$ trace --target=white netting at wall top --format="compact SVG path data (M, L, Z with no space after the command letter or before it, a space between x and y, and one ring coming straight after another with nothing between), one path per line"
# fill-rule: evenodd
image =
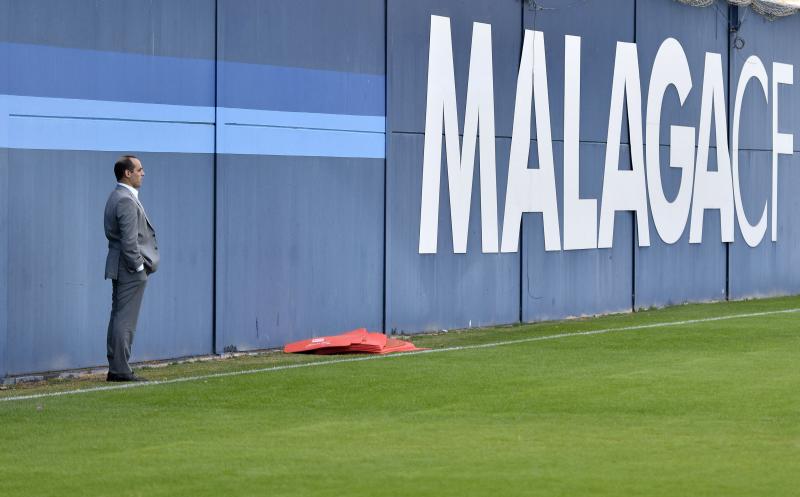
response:
M749 6L756 12L770 19L774 19L794 14L800 9L800 0L726 0L731 4L742 6ZM706 7L714 4L717 0L676 0L684 4L699 7Z

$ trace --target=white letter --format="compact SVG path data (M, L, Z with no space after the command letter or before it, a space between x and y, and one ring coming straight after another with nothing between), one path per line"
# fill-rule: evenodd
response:
M560 240L553 160L544 40L542 32L526 30L518 78L509 167L507 191L502 236L502 252L516 252L518 248L519 230L523 212L543 212L545 251L560 250ZM535 97L535 105L539 169L527 169L530 144L531 104L532 92Z
M739 133L742 102L747 85L750 79L757 78L761 85L765 98L768 103L768 78L765 67L759 58L753 55L746 60L739 78L734 108L732 146L732 167L733 189L737 220L744 239L750 247L756 247L761 241L766 231L767 223L767 202L765 201L760 220L755 226L749 225L743 206L741 194L739 171Z
M639 246L649 246L649 228L645 180L642 136L641 97L637 47L634 43L617 42L608 131L598 244L599 248L612 248L615 211L636 211ZM628 122L630 131L632 170L619 170L620 137L622 122L623 100L627 95Z
M449 18L431 15L431 30L429 56L425 140L424 148L419 253L437 253L437 243L441 157L442 115L444 123L454 253L466 253L476 140L480 123L480 161L482 237L483 252L497 252L498 242L495 155L495 140L491 38L491 28L489 24L474 23L469 73L463 144L463 156L460 152L450 22Z
M662 44L656 56L651 74L648 95L646 130L647 181L651 211L656 229L661 239L668 244L673 244L679 239L685 228L689 216L694 170L695 128L671 125L670 155L670 167L682 169L681 181L677 197L673 202L668 202L664 195L660 172L660 130L662 103L665 92L670 85L674 86L678 93L680 104L683 105L692 87L691 75L686 55L679 42L673 38L668 38Z
M778 111L779 107L778 88L779 83L793 85L793 65L778 63L773 63L773 123L772 184L772 241L777 241L777 199L778 177L778 154L793 155L793 133L779 133L778 128Z
M734 221L733 216L733 206L732 183L726 124L724 86L722 76L721 55L716 53L706 53L702 97L698 147L690 231L690 243L702 243L703 218L705 209L716 209L720 210L721 242L732 242ZM716 129L717 171L707 171L711 128L712 109Z
M565 250L580 249L592 249L597 247L597 208L595 199L580 199L579 194L580 175L579 158L580 98L581 42L581 37L566 35L565 40L564 150L564 246Z

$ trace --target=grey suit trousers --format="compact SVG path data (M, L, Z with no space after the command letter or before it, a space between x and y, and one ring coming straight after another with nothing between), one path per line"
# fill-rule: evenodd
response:
M112 279L112 307L109 321L107 337L107 356L109 364L109 373L120 375L131 375L132 371L129 365L130 354L147 280L146 270L138 273L130 273L121 266L118 279Z

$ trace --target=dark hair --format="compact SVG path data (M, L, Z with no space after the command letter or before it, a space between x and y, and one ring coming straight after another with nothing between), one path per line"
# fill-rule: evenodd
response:
M122 155L116 162L114 166L114 172L117 180L121 180L125 175L125 170L133 172L135 167L134 159L138 160L137 156L131 155Z

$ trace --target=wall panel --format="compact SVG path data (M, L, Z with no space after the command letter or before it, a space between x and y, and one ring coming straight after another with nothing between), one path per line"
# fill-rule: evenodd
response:
M638 0L636 12L636 40L639 56L642 87L643 112L646 112L650 80L655 59L659 49L667 38L674 38L679 42L686 56L691 76L692 87L682 106L674 86L669 86L662 100L660 131L660 145L670 144L670 125L698 127L699 123L706 54L710 53L720 55L723 82L727 89L728 73L728 10L722 3L709 8L697 8L670 1L656 0ZM716 135L712 132L710 138L710 146L716 146ZM662 163L662 170L666 169Z
M800 243L800 220L796 214L800 211L800 199L795 193L800 186L800 158L796 153L794 157L782 157L779 162L781 178L778 188L778 229L776 242L771 242L771 221L763 239L756 247L747 246L737 225L735 240L730 249L730 291L732 299L752 298L800 293L800 251L796 250ZM750 223L756 223L760 217L765 204L767 205L767 215L771 217L771 153L760 151L742 151L740 160L743 164L741 171L742 199L745 213Z
M634 0L615 0L578 2L558 0L541 0L531 4L524 1L524 29L534 29L543 33L545 42L550 103L552 136L556 140L564 140L564 70L565 60L564 35L581 36L581 100L580 141L603 143L607 140L608 123L616 48L617 42L634 42ZM621 138L624 144L628 142L627 121L623 120ZM535 121L532 125L535 139Z
M731 49L731 108L734 101L736 88L743 65L751 55L757 55L764 65L769 79L768 91L769 101L766 100L758 82L752 80L748 86L743 101L740 135L740 148L744 150L772 150L772 110L775 97L772 93L773 73L773 63L793 64L794 85L779 85L779 113L778 132L795 134L794 145L795 151L800 151L800 106L800 60L797 49L800 44L800 16L796 15L770 22L744 9L740 9L741 27L735 35L738 39L737 48Z
M220 157L222 166L218 178L217 348L247 349L273 347L312 336L328 335L360 327L378 330L382 327L383 243L383 160L375 159L233 155Z
M687 216L685 226L681 236L674 244L667 244L659 236L651 214L649 223L650 247L637 247L635 257L635 308L640 309L656 306L674 305L688 302L722 300L726 299L726 244L721 242L720 217L718 210L706 210L703 217L702 244L689 244L691 212ZM660 146L662 187L667 201L674 201L677 196L682 178L680 169L665 167L669 164L670 151L668 146ZM716 149L712 147L709 151L709 170L717 169Z
M8 367L10 374L105 364L105 339L111 300L111 282L103 280L107 242L103 232L102 215L107 196L114 187L113 164L118 154L113 152L41 151L9 150L9 239L9 243L8 300ZM162 261L159 269L148 282L135 343L133 361L202 354L211 351L212 279L208 269L212 263L211 157L173 154L140 154L146 173L140 198L157 230Z
M4 184L8 186L7 204L8 268L2 285L8 293L2 319L7 327L6 371L13 374L105 364L105 337L110 307L111 283L103 280L107 242L103 234L102 213L107 196L114 187L113 162L123 152L140 156L147 171L141 198L156 226L163 263L149 281L133 353L133 361L202 354L212 351L213 262L214 40L214 1L96 2L35 1L2 3L8 27L0 36L0 60L5 69L0 83L0 146L8 147Z
M424 136L415 134L395 133L390 136L387 176L387 224L386 327L389 331L424 331L517 322L519 318L519 254L482 254L479 174L477 161L473 180L466 254L454 254L453 249L449 195L447 188L446 163L442 158L439 208L438 247L437 254L419 254L419 233ZM507 169L510 139L496 139L498 216L502 221L507 177Z
M431 19L432 15L450 17L459 133L463 128L473 27L474 21L491 24L497 169L498 220L501 227L510 142L511 131L521 40L521 4L515 0L503 0L499 2L438 0L434 2L388 0L388 109L387 124L390 133L387 158L386 279L386 329L398 331L417 331L476 326L513 322L519 320L519 254L484 254L481 247L479 169L479 150L476 154L471 202L467 254L453 254L453 248L446 164L442 161L437 254L419 254L420 207Z
M683 173L681 169L670 167L670 125L695 127L695 143L700 141L699 130L701 99L703 91L706 53L717 53L721 59L721 76L727 88L728 9L722 4L701 10L677 3L658 0L639 0L636 5L636 39L639 52L643 100L643 110L646 110L650 78L657 53L665 39L672 37L680 43L686 55L692 80L692 87L682 107L675 87L668 87L662 103L659 146L661 182L666 200L672 202L677 197ZM726 299L726 246L721 242L719 212L711 210L704 215L702 244L689 244L690 214L682 235L675 244L667 244L658 235L651 212L649 223L651 246L637 248L635 263L635 308L668 305L692 301L721 300ZM717 169L716 149L710 148L708 169ZM712 147L716 146L716 134L712 127L709 141Z
M374 330L382 328L383 296L383 246L385 127L385 33L383 4L366 0L294 2L290 1L268 2L220 0L219 6L217 166L217 350L274 347L299 338L337 333L361 326Z
M0 7L3 18L9 20L0 34L0 41L43 46L141 54L145 55L182 58L213 59L214 47L213 28L215 9L215 0L155 0L144 2L140 0L105 0L101 1L81 0L68 1L58 0L27 0L23 1L5 0Z
M794 151L800 150L800 63L796 48L800 43L800 17L795 16L770 22L740 8L741 27L737 33L738 43L731 50L731 71L735 78L732 82L730 100L733 108L739 75L749 56L757 55L764 65L769 79L767 101L757 81L751 81L744 94L739 135L740 139L739 157L743 206L749 223L755 223L760 217L763 206L767 204L769 223L764 239L755 247L749 247L744 241L737 223L735 242L730 247L730 292L733 299L798 293L800 286L797 269L797 251L800 222L795 214L798 208L795 192L798 187L797 158L781 155L777 167L777 241L771 241L772 223L772 164L773 104L776 97L779 103L778 133L794 134ZM776 96L773 92L773 63L793 64L794 85L780 85Z
M388 126L391 132L424 133L425 126L431 15L450 17L459 128L463 130L472 35L474 22L491 24L496 136L510 138L513 119L514 103L521 45L521 8L519 0L502 0L490 2L482 0L388 0L388 23L387 27L389 107Z
M6 377L8 371L6 358L9 353L7 345L8 305L8 230L8 150L0 143L0 378ZM8 36L8 2L0 2L0 38ZM0 85L7 86L9 75L9 65L6 59L0 56ZM8 112L4 100L0 98L0 142L3 142L3 136L8 134L8 127L1 125L4 121L3 116Z
M419 254L421 188L431 15L450 17L459 133L463 132L473 22L491 24L499 239L502 231L519 61L525 28L544 33L560 227L563 242L564 75L566 35L581 36L580 197L595 199L600 214L612 82L617 42L637 42L644 121L654 57L666 37L678 39L687 57L694 86L682 106L673 87L666 90L661 111L659 152L662 187L669 202L677 196L683 171L670 167L670 125L698 127L706 54L720 54L727 101L726 124L730 130L737 82L748 56L759 55L770 81L767 100L753 81L744 96L739 137L742 198L747 220L755 222L765 204L771 221L773 102L780 98L778 132L795 134L794 149L800 151L800 15L770 22L745 8L692 8L670 0L495 0L310 0L212 0L94 1L28 0L0 4L0 376L105 364L104 341L110 303L110 283L101 279L107 245L100 225L102 207L114 182L110 172L115 158L126 151L141 156L147 172L141 198L157 228L163 264L148 284L133 360L151 359L280 346L288 341L365 326L374 330L411 332L562 318L690 302L800 293L797 254L800 221L795 221L800 174L796 157L781 157L778 166L777 242L770 241L771 225L758 247L748 247L737 225L733 244L721 243L719 212L705 212L702 244L688 244L690 220L676 244L664 243L649 216L650 247L638 247L633 213L616 214L613 249L544 251L541 214L523 214L520 251L509 254L482 253L479 147L475 159L466 254L453 254L447 167L442 159L437 254ZM794 84L772 92L774 62L793 64ZM620 168L630 168L629 129L623 119ZM529 168L538 167L534 118ZM716 137L711 133L710 168L716 169Z
M522 246L522 321L527 322L557 319L574 316L626 311L631 309L632 278L632 257L633 215L629 212L617 212L615 216L613 247L605 249L545 251L542 214L532 213L523 215ZM581 163L580 197L584 199L596 199L598 226L601 205L605 156L605 145L591 143L582 143L579 150ZM554 152L556 188L559 210L559 225L563 243L563 142L554 142ZM620 169L630 169L629 147L622 145L620 156ZM536 142L532 140L530 165L538 167L536 156Z
M7 357L9 353L7 345L8 307L8 264L9 260L8 225L8 149L0 148L0 378L5 377L8 371L7 366Z

